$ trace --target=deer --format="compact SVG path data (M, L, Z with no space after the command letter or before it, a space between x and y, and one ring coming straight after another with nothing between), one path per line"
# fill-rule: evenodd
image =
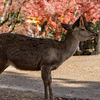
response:
M92 37L94 37L94 33L89 30L88 25L84 17L82 16L80 16L76 21L75 23L71 25L63 23L61 23L62 27L66 30L67 30L67 33L64 41L59 41L51 39L36 38L30 37L23 35L11 33L4 33L0 34L0 75L9 65L13 65L16 68L20 70L33 71L41 71L41 77L43 81L44 87L44 100L53 100L52 84L52 80L51 71L56 69L66 60L72 56L75 52L80 41L85 41L91 38Z

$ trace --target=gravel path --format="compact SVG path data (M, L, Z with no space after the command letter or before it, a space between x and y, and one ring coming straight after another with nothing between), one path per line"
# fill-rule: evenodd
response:
M74 98L72 97L79 98L88 98L92 100L100 100L100 56L73 56L62 64L57 70L53 71L52 70L53 84L52 84L54 96L68 98ZM5 88L6 89L11 89L16 91L16 89L19 91L25 91L29 93L31 92L34 93L34 92L39 95L43 97L43 84L41 78L41 74L39 70L39 72L33 71L23 71L17 70L11 66L5 70L0 76L0 94L4 93ZM24 98L23 100L39 100L37 99L26 99ZM23 99L11 99L14 100L21 100ZM12 100L10 99L5 99L8 100ZM11 93L11 91L9 90L10 92L8 93Z

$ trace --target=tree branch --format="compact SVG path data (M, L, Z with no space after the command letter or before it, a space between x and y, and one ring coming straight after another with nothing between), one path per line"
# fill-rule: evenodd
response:
M17 23L18 25L18 20L16 20L14 23L14 24L12 28L9 32L9 33L13 32L16 26ZM22 6L21 6L18 11L17 13L17 17L15 18L19 18L18 17L20 13L21 9ZM24 0L22 4L23 6L24 4L27 0Z
M8 16L1 24L0 22L0 27L4 24L9 20L9 14Z

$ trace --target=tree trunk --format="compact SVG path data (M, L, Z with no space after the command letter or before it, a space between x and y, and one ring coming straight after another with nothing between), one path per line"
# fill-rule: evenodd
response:
M99 27L98 25L99 31L98 36L97 49L96 54L99 55L100 55L100 19L99 21Z

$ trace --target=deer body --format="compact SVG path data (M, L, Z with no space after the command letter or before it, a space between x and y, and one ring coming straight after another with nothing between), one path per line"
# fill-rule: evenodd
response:
M61 42L55 40L49 39L37 39L29 37L23 35L8 33L4 33L0 35L0 50L2 54L4 51L4 55L7 60L7 64L6 65L12 64L17 68L23 70L30 70L32 71L37 70L41 70L41 66L46 64L51 66L51 70L56 68L59 67L60 64L71 56L75 51L77 47L78 43L78 41L72 38L71 34L69 35L65 41ZM73 42L71 44L71 41L75 41Z
M44 39L38 38L38 39L17 34L7 33L0 34L0 73L1 73L11 64L13 64L17 69L24 70L32 70L30 71L38 70L36 71L41 70L41 75L43 80L44 86L45 96L45 100L48 100L48 89L49 87L49 92L50 100L53 100L53 95L51 85L52 81L51 74L51 70L57 69L64 61L73 55L76 50L77 46L78 46L80 41L87 40L91 35L88 31L84 30L80 31L81 30L77 24L79 21L80 20L76 21L74 25L73 24L74 30L73 30L67 25L66 24L62 24L63 27L68 30L65 40L63 42L55 41L57 40L48 39ZM75 28L76 26L78 27L76 28Z

